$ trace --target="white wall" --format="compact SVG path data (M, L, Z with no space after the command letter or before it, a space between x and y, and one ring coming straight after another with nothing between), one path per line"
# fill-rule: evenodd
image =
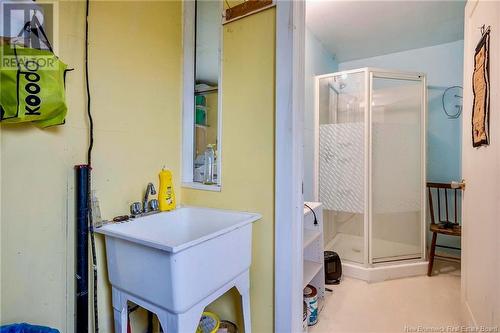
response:
M444 113L441 100L442 94L447 87L458 85L462 86L463 76L463 40L429 47L416 49L369 58L339 63L339 70L345 70L363 67L377 67L400 70L422 72L427 74L428 94L427 149L427 181L448 182L461 179L461 127L462 117L455 119L449 119ZM460 240L455 237L440 236L438 243L458 247L460 246Z
M338 71L338 65L333 55L328 52L317 38L306 28L305 49L305 105L304 128L304 201L314 201L313 185L314 175L314 113L314 76L322 74L332 73Z

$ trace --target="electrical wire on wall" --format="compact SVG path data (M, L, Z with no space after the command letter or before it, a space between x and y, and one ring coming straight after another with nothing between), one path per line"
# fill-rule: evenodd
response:
M92 212L91 197L92 192L91 189L92 152L94 140L93 133L93 120L91 110L91 99L89 77L89 71L88 60L89 52L88 48L89 42L89 14L90 0L86 0L85 35L85 75L87 102L87 113L89 121L89 144L87 154L87 161L88 173L87 182L86 205L88 208L86 216L82 216L83 219L87 219L86 225L90 235L92 259L93 281L93 299L94 321L94 332L99 333L98 312L97 283L97 262ZM81 331L82 328L87 333L87 323L89 317L85 316L85 325L82 327L75 327L75 331ZM78 298L81 297L87 293L87 289L78 291L78 286L77 289L77 309L78 307ZM53 54L53 50L47 37L42 28L41 32L48 44L49 49ZM82 279L82 277L78 275L78 270L77 268L76 277L77 281ZM29 23L28 21L25 25L25 30ZM77 311L77 326L78 324L78 309ZM84 310L83 314L88 314L88 312ZM85 305L85 307L88 307L87 301ZM32 14L36 16L36 11ZM88 242L87 238L84 242ZM36 2L36 0L31 1ZM85 179L84 174L82 174Z
M91 180L92 158L92 153L94 141L93 133L94 129L93 124L93 120L91 110L91 98L89 78L89 69L88 60L89 52L88 48L89 44L89 14L90 0L86 0L85 38L85 76L87 100L87 112L89 123L89 143L87 155L87 163L89 168L88 187L88 194L87 199L89 203L91 203ZM88 215L91 247L92 259L93 281L93 300L94 322L94 332L99 332L98 313L97 284L97 261L95 241L94 228L92 214L92 204L88 204Z
M315 226L318 225L317 217L315 212L308 204L304 203L304 206L308 208L312 213L314 218L314 224Z
M83 170L88 169L88 176L85 175L85 171L78 173L81 178L77 177L77 181L86 179L87 188L85 194L85 186L81 198L87 203L80 206L78 189L80 185L77 184L77 210L83 209L85 213L81 216L83 223L83 229L87 229L81 234L85 235L89 230L91 246L93 278L94 332L99 333L98 316L97 291L97 263L94 230L92 214L91 197L91 171L93 140L93 120L91 112L91 100L89 80L88 55L89 13L90 0L86 0L85 37L85 74L87 101L87 112L89 120L89 145L87 155L87 165ZM83 278L83 274L79 275L80 272L78 267L80 258L76 262L77 269L75 275L77 283L76 292L76 306L77 310L76 317L77 321L75 331L87 332L88 313L85 309L81 312L85 315L83 319L86 323L80 327L78 322L80 312L78 308L80 299L85 300L84 308L88 308L88 300L86 297L88 288L80 289L78 284L82 282L88 282L87 278ZM53 53L49 40L41 26L40 30L48 45L49 50ZM77 245L77 252L83 249L87 253L86 247ZM80 217L77 212L77 223L78 225ZM88 240L85 236L85 244L88 245ZM78 237L81 236L78 230L79 226L77 226ZM29 22L26 22L25 29L27 28ZM82 170L81 166L74 166ZM84 269L88 269L87 263ZM34 17L37 11L34 11ZM31 1L36 2L36 0Z

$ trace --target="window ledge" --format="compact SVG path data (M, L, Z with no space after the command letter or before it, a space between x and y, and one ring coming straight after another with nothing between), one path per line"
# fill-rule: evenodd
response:
M208 185L196 182L182 182L181 186L184 188L189 188L198 190L211 191L216 192L220 192L221 190L221 186L217 184L212 185Z

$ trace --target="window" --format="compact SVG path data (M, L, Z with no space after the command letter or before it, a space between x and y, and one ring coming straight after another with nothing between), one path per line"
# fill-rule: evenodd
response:
M209 190L220 190L221 180L221 89L221 38L222 16L222 1L204 0L197 0L184 2L184 92L183 119L183 165L182 176L183 186Z

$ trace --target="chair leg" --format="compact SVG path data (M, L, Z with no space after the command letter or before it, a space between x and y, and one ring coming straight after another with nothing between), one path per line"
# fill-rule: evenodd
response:
M437 237L437 233L435 232L434 231L432 238L432 240L429 255L429 260L427 276L428 274L429 278L432 274L433 265L434 261L436 244Z

